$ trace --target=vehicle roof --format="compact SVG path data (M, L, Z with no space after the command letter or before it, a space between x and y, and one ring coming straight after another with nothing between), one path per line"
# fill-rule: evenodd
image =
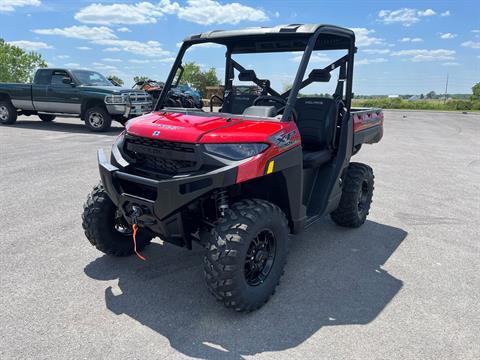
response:
M284 51L300 51L304 50L309 39L319 30L320 35L315 46L315 50L326 50L347 49L354 45L355 39L355 35L352 30L332 25L320 24L291 24L287 25L280 25L273 27L260 27L231 30L216 30L189 36L183 41L190 44L211 42L221 44L230 48L233 53L281 52Z

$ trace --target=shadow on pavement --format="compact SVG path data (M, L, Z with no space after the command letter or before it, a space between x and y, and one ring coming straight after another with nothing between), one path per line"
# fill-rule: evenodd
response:
M93 132L87 129L82 120L76 119L79 123L66 123L56 119L51 122L44 122L40 120L26 120L20 119L13 125L9 125L9 127L14 127L24 129L38 130L53 131L75 133L82 133L94 135L102 135L117 136L124 128L119 123L112 122L112 127L108 131L104 132Z
M116 314L126 314L169 339L171 347L186 355L201 358L228 358L237 359L262 352L285 350L299 345L325 326L367 324L377 317L402 287L403 283L381 268L408 234L400 229L369 221L359 229L352 230L337 227L325 219L301 235L293 237L286 272L274 297L261 310L248 314L239 314L225 308L208 293L203 283L202 265L203 249L197 248L190 252L167 244L163 245L153 243L144 253L148 261L144 263L133 257L125 259L114 259L104 255L86 266L85 273L91 278L101 280L112 280L118 278L118 288L108 287L105 292L106 307Z

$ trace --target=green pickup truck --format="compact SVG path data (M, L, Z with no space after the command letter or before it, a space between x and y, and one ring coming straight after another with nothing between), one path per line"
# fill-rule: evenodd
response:
M15 124L18 115L38 115L41 120L48 122L54 120L56 116L69 117L80 117L91 131L105 131L109 129L113 119L123 124L130 118L151 112L153 107L152 98L147 92L115 86L101 74L95 71L70 69L46 68L37 70L32 84L0 83L0 123L6 125Z

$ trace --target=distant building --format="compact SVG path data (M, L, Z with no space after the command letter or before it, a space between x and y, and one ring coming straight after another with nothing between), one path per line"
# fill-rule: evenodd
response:
M388 98L398 98L401 96L397 95L388 95Z
M422 98L418 95L414 95L409 98L407 99L410 101L417 101L421 99Z

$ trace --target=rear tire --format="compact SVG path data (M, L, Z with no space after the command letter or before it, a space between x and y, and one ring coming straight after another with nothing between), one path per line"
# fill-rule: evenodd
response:
M350 163L344 182L340 203L337 209L331 213L332 220L338 225L346 227L356 228L364 224L369 213L370 207L372 201L374 186L374 177L372 168L367 165L359 163Z
M0 123L6 125L11 125L15 123L17 119L17 111L16 109L11 102L7 100L2 100L4 101L0 101Z
M105 108L100 106L96 106L86 110L84 118L86 127L90 130L94 132L105 132L110 128L112 120L111 116Z
M283 272L286 261L289 229L286 217L279 207L264 200L243 200L232 205L225 216L221 218L208 239L208 250L204 260L204 273L207 286L211 293L228 308L241 312L253 311L264 305L275 291Z
M38 116L42 121L47 122L52 122L56 117L57 116L46 114L38 114Z
M100 182L89 195L85 204L82 216L82 225L86 236L90 243L103 253L114 256L127 256L134 253L134 249L131 229L122 216L117 213L117 208L108 196ZM151 232L145 229L140 229L137 234L136 242L138 251L142 250L150 243L153 236Z

